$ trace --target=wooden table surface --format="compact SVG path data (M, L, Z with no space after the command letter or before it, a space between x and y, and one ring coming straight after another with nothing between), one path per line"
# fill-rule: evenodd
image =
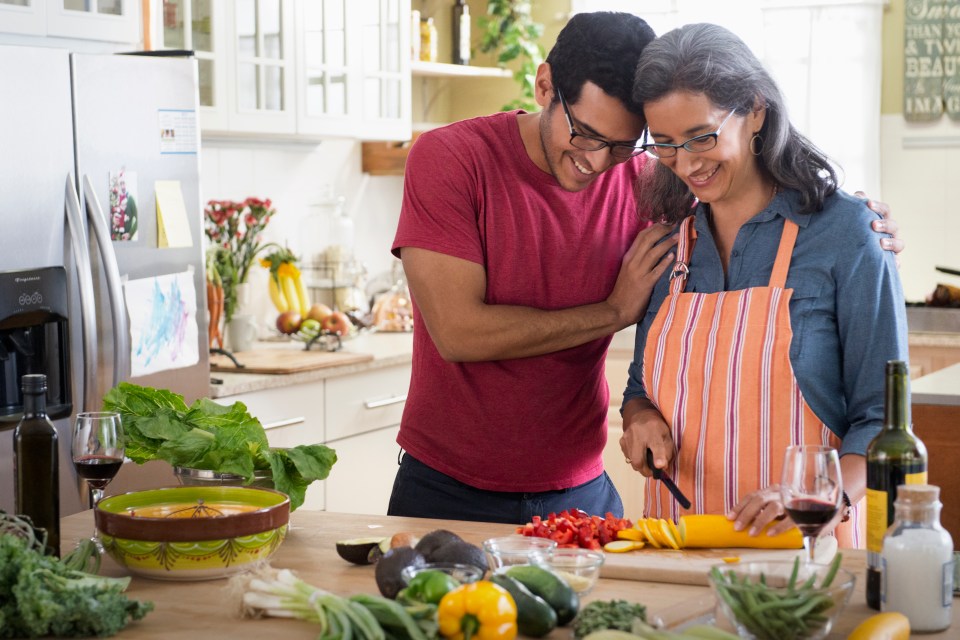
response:
M331 513L315 511L297 511L292 514L289 535L271 560L273 567L293 569L303 581L341 595L360 593L378 594L373 566L358 566L347 563L336 554L335 541L347 539L391 535L397 532L408 531L421 535L438 528L448 529L477 545L489 537L512 534L515 528L509 525ZM156 608L142 620L127 627L116 637L133 639L187 637L208 640L219 638L262 640L282 637L288 640L316 638L316 628L309 623L286 619L242 619L237 616L237 597L227 593L227 579L192 582L160 581L134 577L128 590L130 597L154 602ZM713 599L709 587L623 580L601 579L585 600L620 598L645 604L649 618L658 614L709 608ZM864 595L865 551L846 551L843 566L858 576L855 590L830 638L845 638L859 622L873 613L866 605ZM93 533L92 512L86 511L64 518L61 532L64 553L72 548L77 540ZM955 638L960 636L960 602L955 600L952 627L944 632L924 636L930 638ZM106 557L100 574L116 576L126 575L125 570ZM560 628L549 634L552 639L573 637L569 628Z

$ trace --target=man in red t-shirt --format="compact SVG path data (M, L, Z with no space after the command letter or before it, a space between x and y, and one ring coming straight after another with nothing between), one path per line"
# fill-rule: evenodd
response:
M387 513L397 515L514 523L573 507L595 514L624 515L620 497L603 468L601 456L606 440L608 392L604 376L604 357L613 333L641 319L654 284L672 261L673 241L660 242L670 229L652 224L638 201L637 185L649 161L638 146L645 125L641 106L632 100L632 67L654 33L642 19L625 13L597 12L573 16L535 77L539 113L507 112L460 122L422 134L408 156L402 210L392 252L402 259L414 302L414 371L397 441L404 450Z

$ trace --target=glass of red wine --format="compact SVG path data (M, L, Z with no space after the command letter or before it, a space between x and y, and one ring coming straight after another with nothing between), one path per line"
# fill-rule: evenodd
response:
M780 489L783 502L787 513L800 530L803 536L807 562L813 563L816 541L826 525L834 519L842 504L842 480L838 452L833 447L814 445L795 445L787 448L785 456Z
M89 489L90 508L94 508L103 496L103 491L120 469L124 456L124 437L120 414L115 412L86 412L77 414L73 435L72 456L74 466L79 476L85 480Z

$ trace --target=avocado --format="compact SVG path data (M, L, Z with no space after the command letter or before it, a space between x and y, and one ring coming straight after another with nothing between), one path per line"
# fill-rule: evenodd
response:
M371 551L375 548L379 548L384 538L359 538L339 541L336 542L336 548L338 555L345 560L354 564L362 565L371 564Z
M378 588L383 596L390 599L395 599L400 590L405 587L401 574L402 570L409 566L422 566L426 564L424 556L413 548L408 546L392 548L384 554L375 564L375 577Z
M431 557L435 551L449 542L462 540L458 535L450 531L442 529L438 529L430 532L423 536L414 548L431 562L437 561Z
M472 565L477 567L485 573L488 568L488 563L486 555L480 548L461 539L457 539L448 542L437 549L427 557L428 561L433 562L456 563Z

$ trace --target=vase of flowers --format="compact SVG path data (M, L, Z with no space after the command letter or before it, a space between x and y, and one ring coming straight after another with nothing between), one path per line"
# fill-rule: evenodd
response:
M262 235L264 229L276 212L270 199L262 200L252 196L243 201L210 200L205 210L205 234L213 244L211 260L222 282L224 303L223 313L225 321L229 323L238 307L238 288L247 282L248 276L258 254L275 243L263 242Z

